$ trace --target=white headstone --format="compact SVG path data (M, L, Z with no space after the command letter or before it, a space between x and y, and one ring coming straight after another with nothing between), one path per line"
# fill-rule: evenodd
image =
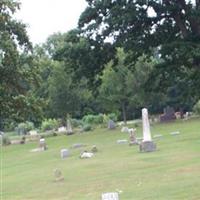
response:
M47 147L46 143L45 138L41 138L40 140L39 138L39 147L41 151L47 150Z
M62 159L67 158L70 154L68 149L61 149L60 154L61 152L61 157Z
M114 192L116 193L106 193L102 194L102 200L119 200L119 196L118 193Z
M148 116L148 110L145 108L143 108L142 111L142 115L143 129L143 142L150 141L152 141L150 129L150 126Z
M40 145L45 144L45 139L43 138L42 137L39 141L39 143L42 144Z
M94 153L88 152L83 152L80 156L80 158L90 158L94 156Z
M58 128L58 132L62 132L60 133L64 132L68 132L67 131L66 127L63 126Z
M30 133L29 134L32 136L37 136L38 134L36 130L32 130L28 132Z
M128 133L129 132L129 128L127 127L122 127L121 130L121 132L127 132Z

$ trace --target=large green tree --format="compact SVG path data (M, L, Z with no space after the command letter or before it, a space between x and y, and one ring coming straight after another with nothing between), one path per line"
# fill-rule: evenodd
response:
M53 59L58 61L62 61L69 67L73 70L74 74L74 79L77 79L77 81L83 77L83 76L87 78L90 82L90 86L95 89L95 76L103 70L104 64L108 62L114 55L114 50L111 44L107 43L105 43L102 45L92 39L89 39L81 35L79 29L74 29L63 35L60 35L56 37L54 35L54 47L55 51L53 55ZM60 43L60 38L61 36L64 41ZM55 38L57 41L59 42L55 42Z
M107 38L111 38L114 45L121 46L126 50L132 51L132 60L144 53L152 55L156 55L161 58L162 62L155 68L151 80L161 80L154 89L159 90L166 91L168 87L172 87L177 83L185 83L187 87L184 91L185 94L181 101L185 101L188 96L195 96L195 98L199 98L200 78L200 1L174 0L150 0L146 1L136 0L87 0L88 6L80 17L79 26L82 30L84 34L101 42L105 41ZM192 92L188 89L191 88ZM151 86L153 84L147 84Z
M22 115L21 114L22 110L20 109L23 107L27 107L23 110L31 109L28 99L32 99L28 97L25 101L27 91L30 90L37 81L37 67L33 63L32 57L30 53L32 47L26 32L26 26L21 22L16 20L14 17L15 12L19 9L20 5L18 1L12 0L1 0L0 3L0 76L1 74L0 83L0 118L1 122L9 118L15 118L21 119Z
M168 59L175 59L179 61L179 65L182 64L194 67L199 67L199 50L200 46L198 41L200 37L200 2L197 0L193 4L189 1L183 0L151 0L147 1L135 0L120 0L122 1L114 0L87 0L88 6L81 16L79 21L79 25L86 34L93 37L105 39L107 37L113 37L113 40L118 43L123 43L127 49L136 48L135 54L139 54L142 52L151 50L152 48L159 47L159 51L164 58Z
M80 82L75 82L73 79L73 72L72 72L61 62L56 62L48 81L49 88L49 107L52 111L53 116L55 117L66 118L68 114L69 114L76 117L81 115L82 107L85 103L86 102L90 99L91 95L90 91L87 88L87 80L83 78L78 81Z
M113 60L107 64L104 70L103 69L103 74L100 78L102 82L99 89L99 96L101 103L106 110L110 112L114 112L119 109L122 114L122 118L126 124L127 114L130 114L133 118L133 112L137 109L139 109L145 105L145 106L149 107L152 102L152 98L156 95L151 94L151 98L149 97L150 95L145 92L143 88L150 74L153 69L154 61L144 56L139 57L136 63L131 63L127 64L126 61L128 57L128 54L124 53L123 49L119 48L118 47L116 56L115 61Z

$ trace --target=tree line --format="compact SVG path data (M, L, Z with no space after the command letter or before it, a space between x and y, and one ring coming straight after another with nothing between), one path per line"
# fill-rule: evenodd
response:
M172 106L177 110L191 110L194 105L200 98L199 90L200 86L200 5L199 1L192 2L188 1L156 0L143 1L137 0L87 0L88 6L80 16L78 27L65 33L57 33L49 36L43 44L33 46L27 35L26 26L14 18L14 14L21 4L15 0L3 0L0 4L0 72L1 76L0 83L0 118L1 128L7 124L15 122L31 121L39 125L44 118L66 118L68 114L76 118L80 118L87 114L106 113L114 112L124 121L139 117L141 108L145 106L153 113L161 113L166 105Z

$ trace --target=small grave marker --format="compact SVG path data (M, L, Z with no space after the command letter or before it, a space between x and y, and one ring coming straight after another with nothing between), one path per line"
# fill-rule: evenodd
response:
M61 158L63 159L69 157L70 154L68 149L61 149L60 154L61 152Z
M119 200L119 196L118 193L114 192L115 193L106 193L102 194L102 200Z
M119 139L121 140L117 140L117 144L127 144L129 142L125 139Z
M176 132L171 132L170 135L179 135L181 133L178 131L174 131Z

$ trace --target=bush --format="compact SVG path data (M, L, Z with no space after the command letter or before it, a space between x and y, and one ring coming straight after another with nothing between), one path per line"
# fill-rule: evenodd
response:
M17 133L21 135L22 134L27 134L27 132L33 129L34 129L34 124L32 122L26 121L27 122L23 123L18 124L18 125L16 129Z
M83 120L84 123L89 124L102 124L104 119L104 115L102 114L97 115L93 115L89 114L91 115L85 115L82 120Z
M90 124L86 124L84 125L83 126L83 131L88 132L86 131L91 131L92 130L92 126Z
M194 105L193 110L196 114L200 115L200 100Z
M41 129L42 131L46 131L56 129L59 127L59 122L55 119L46 119L42 122Z
M58 135L55 131L50 131L46 132L39 135L43 138L54 137Z
M2 144L6 146L6 145L10 145L11 143L10 138L6 135L4 134L2 137Z
M118 119L118 118L117 114L113 113L109 113L111 114L108 114L108 118L114 121L115 123Z
M5 132L9 132L14 131L17 125L17 123L12 120L5 120L4 125L4 130Z
M78 127L83 125L83 124L82 120L72 119L70 121L72 125L72 127Z

